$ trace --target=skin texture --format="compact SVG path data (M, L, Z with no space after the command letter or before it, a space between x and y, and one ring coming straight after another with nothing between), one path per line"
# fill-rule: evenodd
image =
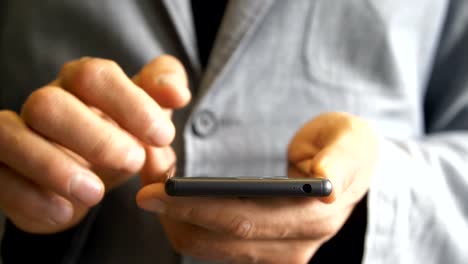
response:
M367 192L371 175L376 164L378 148L376 135L366 122L350 114L335 112L321 114L304 125L296 134L289 146L288 157L290 164L289 177L316 175L330 179L334 187L332 194L324 198L231 198L171 197L165 194L163 182L157 182L146 186L137 194L137 201L140 207L158 214L174 247L181 253L212 261L232 263L307 263L319 247L337 233L346 221L355 206Z
M94 58L84 58L65 64L55 80L33 92L25 102L20 114L6 110L0 111L0 208L19 228L32 233L47 234L65 230L80 222L91 207L99 203L107 191L126 181L138 172L144 185L136 197L139 207L155 213L159 217L174 248L181 253L212 261L232 263L306 263L319 247L338 232L356 205L368 190L369 183L377 158L378 147L375 134L365 121L352 115L338 112L321 114L305 124L292 139L288 151L290 177L311 177L315 175L329 178L334 186L332 195L322 198L220 198L170 197L165 194L163 182L177 159L170 145L176 132L170 118L172 110L185 106L190 100L187 79L183 65L171 56L160 56L148 64L130 80L115 62Z
M150 62L131 80L114 61L95 58L84 58L65 64L55 80L33 92L24 103L21 113L4 110L0 111L0 192L0 209L20 228L28 232L46 234L64 230L80 222L91 207L99 203L107 191L126 181L138 171L151 171L156 175L168 169L175 159L174 153L169 146L175 136L175 129L170 118L171 110L182 107L188 103L191 97L184 68L178 60L170 56L161 56Z

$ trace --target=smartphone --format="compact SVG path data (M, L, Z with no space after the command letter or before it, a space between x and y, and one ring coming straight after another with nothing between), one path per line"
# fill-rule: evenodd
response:
M296 178L274 177L251 178L239 177L173 177L166 180L165 189L167 194L173 196L236 196L240 197L261 196L304 196L321 197L328 196L332 191L332 184L328 179L322 178Z

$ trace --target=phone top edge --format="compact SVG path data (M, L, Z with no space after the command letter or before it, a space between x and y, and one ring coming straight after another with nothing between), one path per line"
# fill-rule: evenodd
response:
M174 177L166 180L165 189L167 194L173 196L265 196L276 196L280 195L287 196L299 196L322 197L330 195L332 191L332 184L328 179L324 178L242 178L225 177L221 178L205 177Z
M305 178L290 178L282 176L274 177L243 177L245 176L239 177L185 177L178 176L167 179L168 182L191 182L195 181L199 182L208 181L206 182L220 181L224 181L228 182L233 181L235 182L240 181L275 181L282 182L280 181L291 182L325 182L330 180L321 177Z

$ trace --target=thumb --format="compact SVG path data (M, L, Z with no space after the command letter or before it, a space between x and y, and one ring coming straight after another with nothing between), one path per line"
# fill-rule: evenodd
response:
M360 164L352 154L349 154L350 150L343 141L336 141L325 146L317 146L313 144L309 144L297 137L291 142L288 153L288 159L291 164L288 173L288 177L320 177L329 179L333 187L332 192L329 196L319 198L326 203L332 203L346 190L353 180Z
M348 188L354 180L359 169L358 167L360 163L348 154L346 147L339 144L333 144L324 148L316 155L312 159L303 161L298 164L299 168L308 174L329 179L332 184L333 188L332 192L329 196L321 198L322 201L326 203L331 203L338 199Z
M333 192L327 197L321 198L324 202L329 203L333 202L349 189L350 185L358 179L360 183L367 182L370 177L376 157L376 138L374 133L368 123L361 119L348 113L336 112L332 112L319 115L304 125L296 134L289 145L288 154L289 161L299 170L304 174L328 178L331 182L333 186ZM352 193L357 192L355 187L350 189Z

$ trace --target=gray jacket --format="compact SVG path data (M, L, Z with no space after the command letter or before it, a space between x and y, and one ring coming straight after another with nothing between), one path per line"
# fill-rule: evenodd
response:
M188 108L174 115L179 133L174 146L181 161L179 165L186 175L284 175L287 143L304 122L324 111L347 111L369 120L381 136L381 161L372 182L368 197L368 222L363 263L466 263L468 259L465 243L468 236L468 105L468 0L305 0L283 1L278 0L230 1L206 71L201 76L189 0L161 1L70 0L42 1L13 0L4 1L6 6L1 17L0 60L0 108L18 109L31 91L53 79L64 62L83 56L97 56L116 60L130 76L152 58L163 53L173 54L182 60L189 72L194 100ZM136 179L110 193L99 207L94 210L77 235L67 257L85 263L174 263L177 259L155 217L136 208L134 198L140 184ZM185 263L192 263L192 259L184 258Z

